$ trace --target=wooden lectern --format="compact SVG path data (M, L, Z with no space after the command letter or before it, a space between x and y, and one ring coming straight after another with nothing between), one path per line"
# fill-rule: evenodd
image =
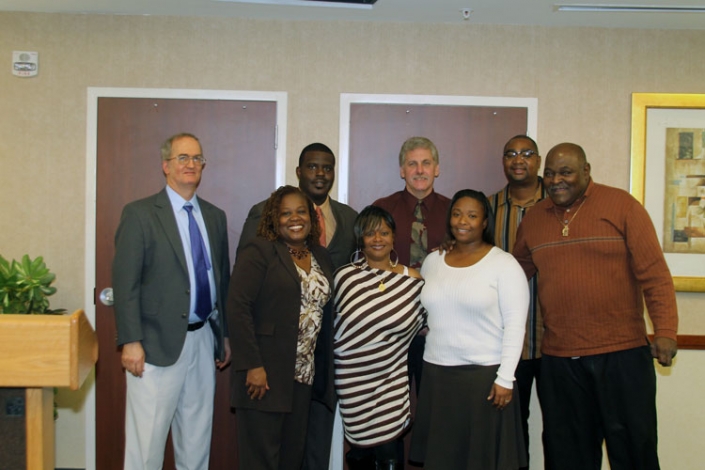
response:
M0 314L0 387L26 387L25 399L26 425L26 470L54 470L55 434L53 408L53 387L66 387L76 391L83 382L96 362L98 355L98 343L96 334L82 309L68 315L24 315Z

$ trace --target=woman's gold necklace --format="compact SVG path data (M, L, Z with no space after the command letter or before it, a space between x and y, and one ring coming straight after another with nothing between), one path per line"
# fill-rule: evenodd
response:
M564 219L560 218L556 210L556 206L554 204L554 213L556 217L563 227L562 232L563 237L569 237L569 227L570 223L574 220L585 201L585 198L581 203L578 208L570 219L565 218L567 213L570 209L566 210L564 214Z
M386 286L384 283L384 278L382 277L379 282L378 288L379 292L383 292L386 290ZM391 259L388 260L390 268L390 272L394 272L393 270L396 266L397 265L392 263ZM364 265L365 265L371 269L372 269L380 270L385 272L388 270L384 270L379 268L373 268L365 261ZM374 275L379 276L379 273Z

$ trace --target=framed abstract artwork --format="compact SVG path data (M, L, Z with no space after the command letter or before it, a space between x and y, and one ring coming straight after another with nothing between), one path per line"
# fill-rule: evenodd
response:
M678 291L705 292L705 94L632 93L631 178L631 194L644 204L652 219Z

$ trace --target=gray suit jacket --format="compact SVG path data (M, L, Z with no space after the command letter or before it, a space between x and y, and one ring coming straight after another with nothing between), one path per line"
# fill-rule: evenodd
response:
M168 194L165 189L155 195L133 202L125 206L115 238L115 253L112 272L112 282L114 293L114 310L117 328L117 345L141 340L147 363L159 366L174 365L180 354L186 337L190 305L190 285L184 249ZM216 339L216 358L224 360L223 339L228 336L227 322L224 309L229 281L229 254L226 215L222 210L200 198L199 203L207 230L216 287L216 313L210 319Z
M357 216L357 212L349 206L331 199L330 198L331 210L336 221L336 231L331 241L326 248L330 256L333 263L334 269L350 263L350 257L355 250L356 246L353 230L354 222ZM251 208L244 224L237 249L238 257L245 244L256 237L257 230L266 201L262 201Z

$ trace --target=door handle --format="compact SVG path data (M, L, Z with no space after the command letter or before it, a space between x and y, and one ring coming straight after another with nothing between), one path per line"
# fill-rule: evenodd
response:
M103 305L108 306L113 306L114 302L113 290L112 287L107 287L100 292L99 297L100 300Z

